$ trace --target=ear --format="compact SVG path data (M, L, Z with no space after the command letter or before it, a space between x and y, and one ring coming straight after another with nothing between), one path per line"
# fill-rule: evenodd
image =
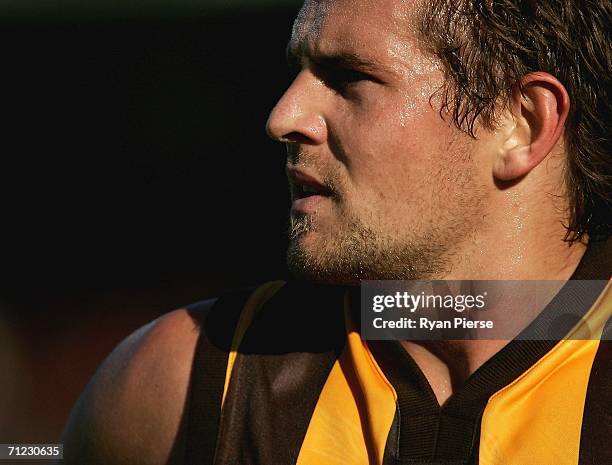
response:
M527 174L543 160L554 148L565 129L565 122L569 111L570 103L568 93L562 84L552 75L542 72L536 72L525 75L513 89L509 105L511 116L504 120L501 129L504 139L503 145L497 154L493 167L493 174L498 180L507 181L519 178Z

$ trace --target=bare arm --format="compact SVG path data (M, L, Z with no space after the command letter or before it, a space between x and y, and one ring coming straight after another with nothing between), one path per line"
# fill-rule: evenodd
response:
M64 455L63 465L168 465L182 463L184 456L184 436L181 431L195 346L199 332L199 327L186 310L177 310L139 329L120 344L105 360L89 383L71 412L63 435Z

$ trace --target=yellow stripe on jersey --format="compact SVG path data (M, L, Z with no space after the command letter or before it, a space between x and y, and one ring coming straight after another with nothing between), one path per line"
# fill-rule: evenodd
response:
M590 329L586 330L584 323L575 328L573 336L590 334L598 340L562 340L553 349L513 382L493 395L486 406L481 424L480 465L577 465L578 461L583 411L592 363L598 348L603 328L612 311L612 286L608 284L605 291L585 316Z
M345 295L344 308L347 327L347 343L343 352L333 366L319 398L312 417L296 465L381 465L387 438L396 410L396 393L374 360L351 317L348 301L348 295Z

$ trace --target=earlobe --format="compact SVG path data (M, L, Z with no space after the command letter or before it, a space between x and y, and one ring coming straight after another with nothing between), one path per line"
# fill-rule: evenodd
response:
M493 174L495 178L504 181L511 181L526 175L541 162L555 147L564 131L566 118L569 111L569 97L563 85L556 78L546 73L538 72L528 74L514 87L508 107L508 111L500 127L504 139L493 165Z

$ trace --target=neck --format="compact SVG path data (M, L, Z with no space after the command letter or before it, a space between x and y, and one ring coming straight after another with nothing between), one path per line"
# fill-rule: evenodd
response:
M487 215L487 225L482 231L467 239L454 250L450 271L434 278L449 280L546 280L565 281L569 279L577 267L586 249L585 243L569 244L563 240L565 233L561 218L557 216L559 205L555 205L555 197L550 195L534 195L534 188L529 192L524 188L496 192L496 208ZM457 341L402 342L404 347L417 363L429 381L440 403L444 403L459 386L486 361L506 345L509 340L463 340ZM533 308L527 317L530 322L544 308Z
M571 243L563 241L565 230L560 219L545 224L536 212L529 215L520 215L519 207L511 208L497 214L503 218L492 221L486 232L478 237L468 239L456 249L449 271L435 279L454 280L568 280L576 268L586 249L586 243Z

